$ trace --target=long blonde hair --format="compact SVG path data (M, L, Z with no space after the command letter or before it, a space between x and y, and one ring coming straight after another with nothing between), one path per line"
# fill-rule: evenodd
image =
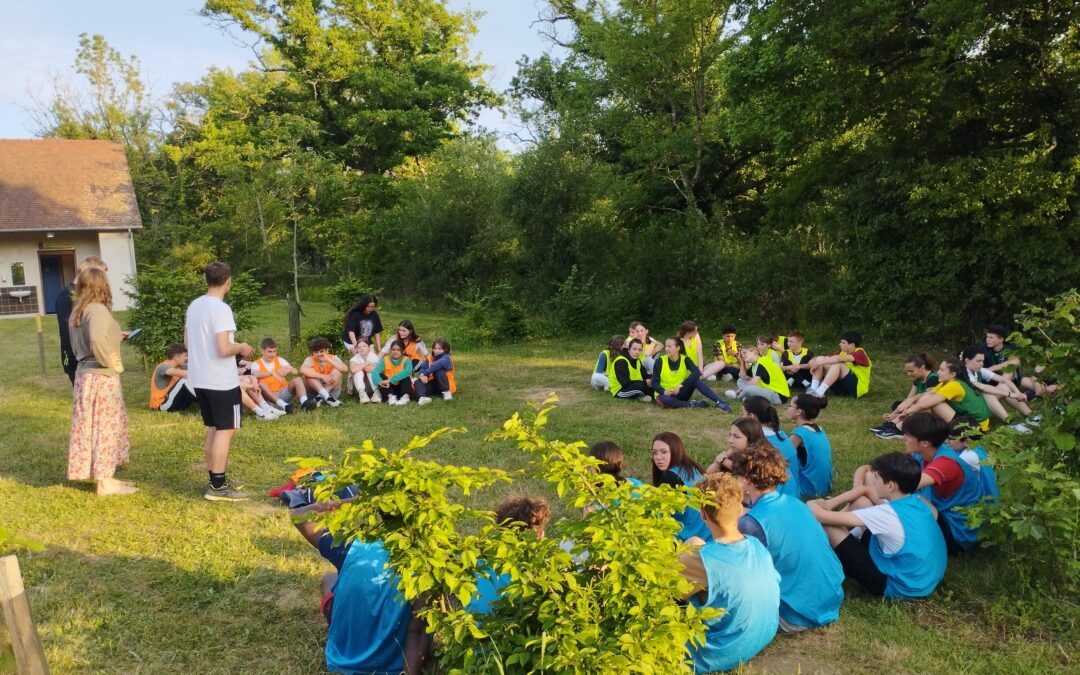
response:
M106 273L102 270L95 267L88 267L79 272L76 283L76 296L70 320L70 326L78 328L81 324L82 316L87 306L94 303L104 304L111 312L112 304L112 297L111 290Z

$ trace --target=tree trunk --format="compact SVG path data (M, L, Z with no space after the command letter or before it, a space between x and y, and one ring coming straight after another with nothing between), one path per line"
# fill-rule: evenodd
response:
M258 222L264 249L264 254L268 264L271 260L269 248L268 235L265 223L263 210L261 206L261 201L257 190L253 190L253 194L257 208Z

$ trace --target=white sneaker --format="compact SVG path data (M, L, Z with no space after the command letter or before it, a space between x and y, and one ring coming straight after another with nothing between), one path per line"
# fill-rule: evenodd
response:
M370 402L370 398L365 391L361 391L358 395L359 403L362 404L366 404Z
M381 392L375 391L370 398L370 402L378 404L382 402L382 397Z
M264 410L259 410L254 413L257 419L261 421L272 421L278 419L278 416L270 414L267 414Z
M395 395L390 394L392 395L389 395L387 400L390 405L398 405L398 397Z
M794 378L788 378L787 381L787 385L788 383L789 387L794 385Z
M736 391L731 389L725 391L725 396L729 398L735 399L738 395Z
M286 411L280 408L272 407L268 410L264 411L276 418L277 417L283 416L287 415Z
M1010 428L1016 431L1021 434L1030 434L1031 430L1025 424L1021 423L1010 425Z
M707 381L715 381L717 380L717 376L714 374L715 375L711 375L706 378Z
M397 401L397 405L407 405L410 401L410 395L406 394L400 397Z
M422 396L424 397L420 397L417 401L417 404L421 406L426 405L432 402L431 398L426 396Z
M721 378L723 382L730 382L734 380L733 376L729 373L724 373Z
M442 391L442 396L444 400L453 400L453 396L452 392L448 391Z

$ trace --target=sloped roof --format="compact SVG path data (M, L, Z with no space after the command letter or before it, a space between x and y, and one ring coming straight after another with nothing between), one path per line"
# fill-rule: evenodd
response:
M119 142L90 140L48 140L0 140L0 232L27 231L116 230L139 229L142 224L123 146Z

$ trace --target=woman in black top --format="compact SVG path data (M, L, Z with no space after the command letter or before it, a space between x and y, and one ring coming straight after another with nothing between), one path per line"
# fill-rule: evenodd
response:
M342 338L346 346L352 353L356 353L356 346L361 338L367 338L377 351L381 349L381 334L383 327L379 316L376 310L378 303L377 297L370 295L364 296L346 312L344 319L344 328L342 332Z

